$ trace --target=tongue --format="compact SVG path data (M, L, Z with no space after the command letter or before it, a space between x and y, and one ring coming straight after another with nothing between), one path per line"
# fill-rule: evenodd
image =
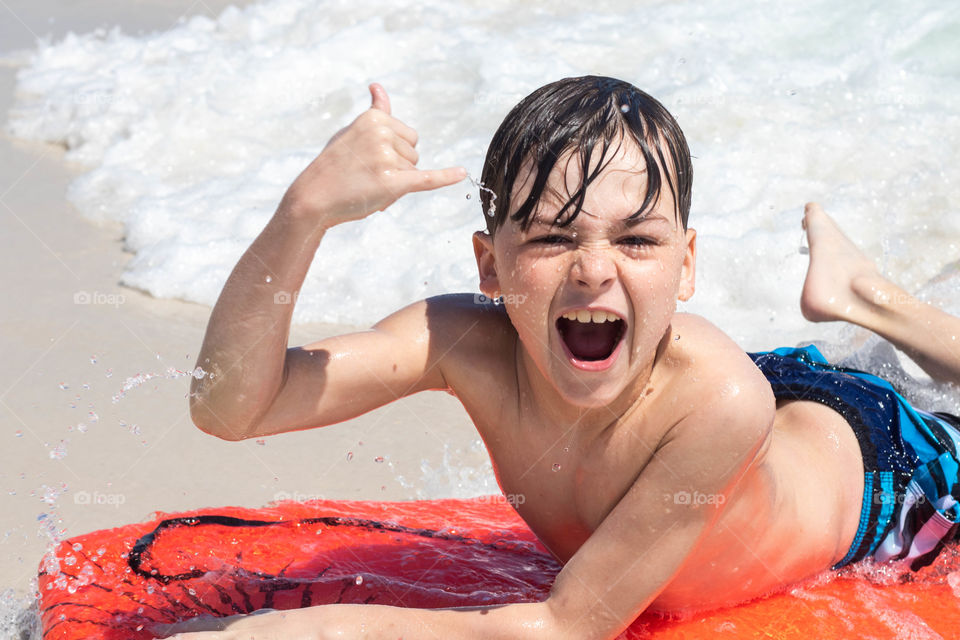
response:
M597 323L583 323L562 318L557 322L560 333L570 352L579 360L603 360L610 356L616 344L620 328L621 321Z

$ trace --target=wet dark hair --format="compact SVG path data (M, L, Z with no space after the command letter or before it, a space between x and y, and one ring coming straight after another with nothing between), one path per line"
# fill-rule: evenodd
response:
M541 87L525 98L510 111L496 132L488 148L481 179L484 186L480 195L490 235L503 225L512 207L511 197L515 182L525 161L531 157L535 167L535 178L528 196L510 217L525 230L532 224L537 203L543 194L549 176L560 157L570 149L577 153L582 171L581 183L557 214L552 224L562 227L570 224L582 209L587 187L597 178L619 149L622 141L631 140L637 144L646 163L647 185L642 204L627 220L635 221L658 201L663 181L662 170L676 205L676 214L686 230L691 200L692 166L686 140L677 122L657 100L627 82L603 76L584 76L563 79ZM599 149L599 159L592 157Z

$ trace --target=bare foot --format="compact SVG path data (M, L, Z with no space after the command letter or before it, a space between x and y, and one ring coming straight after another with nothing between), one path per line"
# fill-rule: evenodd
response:
M800 304L803 316L813 322L841 320L855 322L866 312L870 312L888 293L887 288L892 285L881 276L872 260L866 257L842 232L818 203L807 203L803 222L809 245L810 262L802 292Z

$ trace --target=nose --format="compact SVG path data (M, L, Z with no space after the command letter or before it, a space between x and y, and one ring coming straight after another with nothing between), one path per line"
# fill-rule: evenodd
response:
M612 284L616 276L616 266L613 260L603 252L581 249L571 271L571 277L581 287L592 290L603 290Z

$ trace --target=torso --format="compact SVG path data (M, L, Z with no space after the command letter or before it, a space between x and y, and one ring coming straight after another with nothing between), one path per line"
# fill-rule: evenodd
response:
M691 554L686 564L651 605L652 610L675 611L722 606L768 593L784 584L796 582L830 567L844 556L857 530L863 489L863 465L855 435L841 416L827 407L811 402L778 403L772 425L751 468L728 498L712 531ZM531 406L516 369L516 338L505 316L498 321L488 313L471 340L463 340L462 371L455 366L445 374L449 383L473 419L488 448L501 489L541 541L563 562L571 557L630 488L667 431L676 421L671 400L679 395L701 398L715 388L697 389L687 364L683 372L655 371L648 385L636 391L646 395L633 411L588 440L574 427L550 424ZM677 348L697 350L698 333L723 334L700 318L677 315L673 326L683 333L685 344ZM731 358L747 358L727 337ZM506 387L504 379L518 382Z

